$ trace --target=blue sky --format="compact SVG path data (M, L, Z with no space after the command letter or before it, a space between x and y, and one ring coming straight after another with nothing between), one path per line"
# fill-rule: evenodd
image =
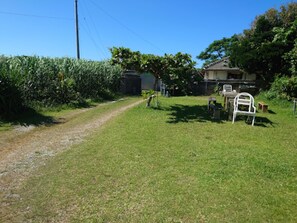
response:
M290 0L158 0L78 0L79 9L80 43L81 58L95 60L101 60L110 58L109 48L123 46L142 53L149 53L159 55L166 53L174 54L178 52L188 53L192 55L193 59L213 41L237 34L248 28L256 16L264 13L271 8L277 8L293 1ZM74 10L74 0L1 0L0 17L0 44L0 54L9 55L33 55L55 57L76 57ZM203 62L198 62L199 67Z

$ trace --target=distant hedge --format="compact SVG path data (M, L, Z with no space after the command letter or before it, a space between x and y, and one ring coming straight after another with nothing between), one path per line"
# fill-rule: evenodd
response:
M282 99L291 100L295 98L297 98L297 76L294 75L289 77L287 76L277 76L272 84L270 89L265 93L265 96L269 99Z
M105 99L117 91L118 89L121 73L120 67L112 65L107 61L100 62L83 60L79 60L68 58L53 58L20 56L12 57L0 56L0 116L6 116L12 113L17 113L22 107L31 105L36 102L43 105L49 105L64 104L89 98L94 99Z

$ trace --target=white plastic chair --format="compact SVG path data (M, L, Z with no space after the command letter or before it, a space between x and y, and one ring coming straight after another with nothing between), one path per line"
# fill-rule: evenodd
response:
M226 84L223 85L223 89L222 93L224 94L225 93L232 92L232 85Z
M234 104L233 119L232 123L234 123L235 120L237 115L244 115L253 117L252 124L253 127L254 125L254 124L256 113L256 108L254 105L254 99L252 95L248 93L244 92L243 93L239 93L234 99Z

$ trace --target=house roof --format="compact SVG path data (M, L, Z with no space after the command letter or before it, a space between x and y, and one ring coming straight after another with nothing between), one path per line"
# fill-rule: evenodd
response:
M204 68L205 71L215 70L215 71L219 70L223 70L230 71L230 70L234 71L238 71L241 70L237 67L230 67L230 62L228 57L226 57L219 60L218 60L209 64L206 66Z

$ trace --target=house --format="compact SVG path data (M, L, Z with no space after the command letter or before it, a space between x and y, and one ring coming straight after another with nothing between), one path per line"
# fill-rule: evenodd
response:
M141 95L141 79L139 75L135 71L131 70L126 70L128 71L123 72L122 76L120 80L120 89L119 89L121 93L131 95Z
M230 66L230 62L228 57L226 57L222 59L209 64L203 68L203 72L204 80L215 81L221 81L233 83L251 82L255 82L256 78L256 74L249 74L241 70L240 68L236 67L232 67Z
M219 60L209 64L202 69L202 73L204 81L199 85L201 85L200 89L202 94L209 94L213 93L215 88L221 89L223 84L231 84L233 88L239 92L247 91L253 94L257 91L256 84L256 74L250 74L244 71L237 67L230 66L230 62L228 56Z

